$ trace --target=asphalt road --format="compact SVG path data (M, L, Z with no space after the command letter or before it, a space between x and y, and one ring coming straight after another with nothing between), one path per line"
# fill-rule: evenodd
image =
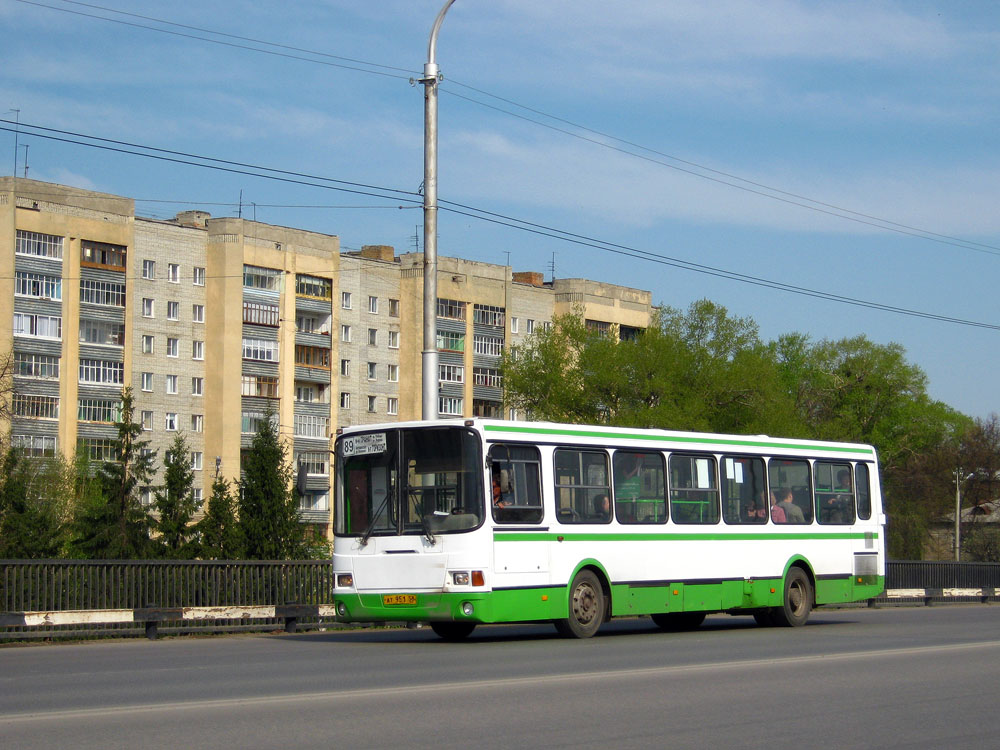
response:
M505 748L510 747L669 748L978 748L998 746L1000 731L997 688L1000 683L1000 606L818 610L804 629L758 628L750 618L712 617L695 633L663 633L643 619L614 621L589 641L559 639L550 626L481 626L466 643L444 643L428 629L339 631L301 635L199 637L0 647L0 745L4 748L224 747L257 748Z

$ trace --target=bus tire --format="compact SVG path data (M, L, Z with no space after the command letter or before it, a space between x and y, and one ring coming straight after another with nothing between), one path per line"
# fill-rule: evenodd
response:
M813 603L813 593L809 578L805 572L800 567L792 567L787 574L784 584L783 605L774 609L772 617L775 625L789 627L798 627L804 625L808 619Z
M706 612L681 612L679 613L660 613L651 615L652 620L657 626L666 631L677 632L697 629L703 622L706 616Z
M606 603L603 589L596 575L591 570L581 570L574 578L569 589L568 617L554 622L557 631L565 637L588 638L596 634L605 618Z
M472 622L440 621L432 621L430 624L432 631L441 638L448 641L461 641L470 635L476 627L476 623Z

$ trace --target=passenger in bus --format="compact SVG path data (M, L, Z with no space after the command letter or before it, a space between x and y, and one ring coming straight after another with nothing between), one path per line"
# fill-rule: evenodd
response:
M602 522L610 521L610 502L607 494L600 494L594 498L593 502L594 508L594 513L591 520Z
M853 493L851 483L850 470L843 469L838 472L837 477L836 490L841 493L828 498L824 509L824 516L828 522L836 524L853 521L854 514L853 509Z
M762 491L757 498L751 498L745 507L743 520L750 523L761 522L767 518L767 510L764 501L764 492Z
M793 501L793 493L791 488L783 488L780 492L780 501L777 507L781 508L784 512L785 520L788 523L793 523L802 524L807 522L801 509Z
M773 523L785 523L786 521L784 510L779 506L777 498L773 490L770 494L770 501L771 505L770 509L771 517Z
M494 506L498 508L505 508L509 503L509 493L503 492L503 481L502 472L498 466L494 466L492 470L492 493Z

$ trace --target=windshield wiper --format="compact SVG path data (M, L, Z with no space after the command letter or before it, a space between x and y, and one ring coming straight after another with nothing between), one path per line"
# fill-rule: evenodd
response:
M381 504L377 509L364 533L359 539L359 546L363 548L367 545L369 538L373 532L376 524L381 514L385 510L392 495L392 492L387 492Z

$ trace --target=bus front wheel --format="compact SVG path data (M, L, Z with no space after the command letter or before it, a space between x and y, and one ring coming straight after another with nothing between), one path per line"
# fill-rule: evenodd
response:
M606 608L605 598L603 589L595 574L588 570L582 570L575 576L569 590L568 618L556 620L554 624L558 632L566 637L589 638L596 634L604 620Z
M811 583L805 571L798 567L792 567L786 577L784 585L783 605L772 610L772 623L779 626L796 627L804 625L808 619L813 603L813 595Z
M444 640L453 641L459 641L464 639L472 633L477 623L469 622L441 621L432 621L430 624L433 632Z

